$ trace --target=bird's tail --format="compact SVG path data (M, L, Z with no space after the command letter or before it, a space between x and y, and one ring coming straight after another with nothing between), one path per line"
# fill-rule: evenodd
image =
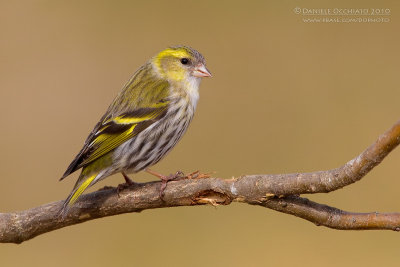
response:
M72 206L82 194L89 186L94 184L95 178L97 177L98 173L96 173L86 177L85 177L82 172L81 175L78 179L72 191L68 197L65 201L63 206L60 212L61 216L64 217L67 215L69 210Z

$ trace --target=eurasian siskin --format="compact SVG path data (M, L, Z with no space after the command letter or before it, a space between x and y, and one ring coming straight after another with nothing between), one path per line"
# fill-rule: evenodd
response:
M205 60L201 54L193 49L185 46L169 47L159 53L140 68L136 72L113 101L106 112L89 135L82 149L69 166L60 180L61 180L82 167L82 171L72 191L65 202L63 210L64 215L68 211L69 207L75 203L84 190L110 175L121 172L125 178L127 183L131 182L125 173L136 173L145 169L161 160L178 142L187 129L193 117L199 97L199 85L202 78L211 76L205 65Z

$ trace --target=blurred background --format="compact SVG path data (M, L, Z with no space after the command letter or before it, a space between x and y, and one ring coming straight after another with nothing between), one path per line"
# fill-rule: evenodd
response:
M183 139L171 153L152 169L167 174L178 170L212 172L219 177L228 178L245 174L305 172L335 168L356 156L399 119L400 84L399 80L400 2L392 1L171 1L1 1L0 6L0 116L1 125L0 212L23 210L67 197L77 177L77 173L62 182L57 181L81 147L85 139L114 97L133 72L152 56L167 46L181 44L192 46L203 54L214 77L202 81L200 101L194 121ZM21 245L0 244L1 266L33 266L37 265L78 266L250 266L306 264L310 266L364 265L398 266L400 233L385 231L338 231L316 226L306 221L263 208L235 203L229 206L211 207L187 207L153 210L95 220L41 235ZM379 166L359 182L336 192L309 196L313 200L351 211L366 212L372 211L389 212L400 211L400 149L396 149ZM306 16L307 9L325 9L329 8L383 9L391 13L384 16ZM386 22L364 22L304 21L317 18L361 18L383 19ZM124 180L117 174L97 184L91 191L107 185L115 186ZM137 181L149 181L155 178L141 172L133 178Z

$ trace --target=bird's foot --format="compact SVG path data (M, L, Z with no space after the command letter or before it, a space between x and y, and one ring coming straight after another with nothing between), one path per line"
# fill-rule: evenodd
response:
M174 174L171 174L167 176L164 176L160 177L161 181L162 181L160 191L160 197L163 201L164 191L166 187L168 182L171 181L175 180L179 180L183 178L184 178L184 173L182 171L178 171Z
M160 174L149 169L146 169L145 171L161 179L161 185L159 195L161 200L163 200L164 192L166 188L168 182L170 181L183 179L186 177L182 171L178 171L174 174L171 174L167 176Z
M137 183L132 180L123 172L122 173L122 174L125 180L125 183L119 184L117 187L117 193L119 197L121 192L126 189L130 187L136 186L140 184L141 183Z

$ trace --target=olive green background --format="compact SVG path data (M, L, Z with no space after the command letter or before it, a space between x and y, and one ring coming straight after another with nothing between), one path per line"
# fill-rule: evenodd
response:
M341 165L362 151L399 119L400 84L399 79L400 3L391 1L1 1L0 6L0 163L0 212L7 212L26 209L65 198L73 187L77 173L62 182L57 181L82 145L86 137L116 94L134 71L153 55L167 46L181 44L192 46L203 54L214 77L202 81L200 100L195 118L185 137L169 155L152 169L166 174L181 170L188 172L199 169L224 178L246 174L300 172L330 169ZM0 244L0 265L6 266L283 266L291 264L313 266L397 266L400 259L400 237L398 233L387 231L338 231L316 226L306 221L263 208L235 203L225 207L188 207L152 210L91 221L45 234L20 245ZM362 180L337 192L308 196L313 200L351 211L400 211L399 148ZM390 8L390 23L304 23L304 16L293 13L295 8ZM119 174L101 182L90 190L109 185L115 186L124 180ZM156 178L141 173L133 177L138 181L150 181Z

